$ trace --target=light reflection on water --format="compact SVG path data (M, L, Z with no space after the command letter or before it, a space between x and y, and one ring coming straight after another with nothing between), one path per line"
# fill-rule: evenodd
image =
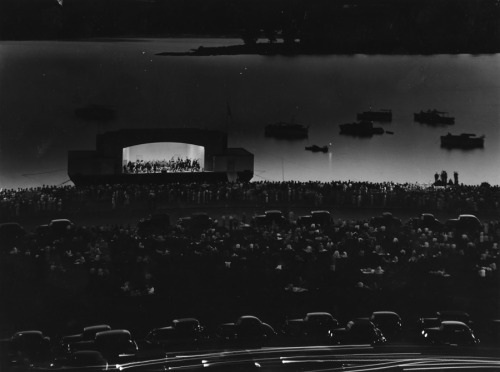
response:
M1 187L14 187L66 181L66 152L71 149L94 149L96 132L124 128L149 127L196 127L229 131L229 146L246 148L255 154L256 180L355 180L411 182L431 182L436 171L459 172L461 183L476 184L485 181L499 185L500 143L499 139L500 103L500 55L374 56L305 56L287 57L273 56L162 57L155 54L166 51L184 51L203 45L234 44L239 40L209 39L170 39L108 42L0 42L0 63ZM395 134L360 138L339 135L338 124L355 121L357 112L389 108L393 110L393 122L379 125ZM264 137L264 125L281 120L310 125L309 139L301 141L284 141ZM448 133L468 132L486 135L485 148L467 151L440 149L439 136ZM83 121L74 115L74 110L90 104L108 105L116 112L116 120L103 123ZM454 126L429 126L413 122L413 113L430 108L446 111L457 118ZM322 146L331 143L328 154L305 151L303 147L314 144Z

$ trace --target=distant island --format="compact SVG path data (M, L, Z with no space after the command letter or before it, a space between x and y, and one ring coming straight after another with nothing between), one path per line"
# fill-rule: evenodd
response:
M500 52L500 2L496 0L305 0L49 0L1 0L0 5L0 40L88 40L94 38L149 38L182 37L188 35L202 35L206 37L233 35L242 39L242 45L223 47L203 47L180 54L197 56L249 54L272 55L321 54L435 54L439 53L452 54L467 53L476 54ZM266 39L267 43L257 42Z
M487 54L500 52L494 48L456 48L450 47L432 48L416 45L400 46L356 45L350 45L325 47L305 46L297 42L291 45L283 43L272 43L261 42L253 44L242 44L225 46L211 47L200 46L197 48L182 52L162 52L155 54L158 56L203 56L258 55L268 56L279 55L285 56L304 55L320 55L341 54L345 55L360 54L406 55L459 54Z

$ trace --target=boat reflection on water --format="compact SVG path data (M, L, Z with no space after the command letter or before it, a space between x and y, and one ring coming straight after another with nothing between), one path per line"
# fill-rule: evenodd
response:
M459 135L454 135L450 133L446 135L440 137L441 143L441 147L446 148L457 148L461 149L482 148L484 147L484 136L478 137L474 134L467 133L463 133Z

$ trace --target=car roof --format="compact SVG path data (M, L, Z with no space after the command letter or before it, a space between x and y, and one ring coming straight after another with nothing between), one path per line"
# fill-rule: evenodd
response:
M306 314L307 317L316 316L325 316L332 317L332 315L330 313L326 312L311 312Z
M42 336L44 334L41 331L37 330L29 330L25 331L20 331L15 333L14 336L14 337L18 337L26 335L38 335Z
M395 313L397 312L389 311L375 311L371 314L374 315L385 315L398 316L399 318L399 314Z
M57 223L64 222L73 223L68 219L54 219L49 222L51 223Z
M478 218L474 215L470 214L462 214L458 216L460 217L458 218L460 218L464 217L477 219Z
M198 319L194 318L178 318L180 319L175 319L171 322L175 324L186 323L199 323Z
M451 321L443 321L442 320L441 325L455 326L468 327L465 323L458 321L453 321L449 320Z
M96 330L103 329L111 330L111 328L109 325L105 324L101 324L99 325L95 325L84 327L84 332L91 332Z
M131 335L129 331L124 329L119 329L117 330L111 330L99 332L96 335L96 337L106 337L106 336L110 337L124 335L130 336Z
M375 325L369 320L367 319L361 319L359 318L357 319L352 320L348 323L351 323L351 321L353 325L373 326L372 327Z
M242 316L241 316L238 318L242 320L247 319L260 320L258 317L251 315L244 315Z
M22 228L22 227L19 223L15 222L3 222L5 223L0 223L0 227L7 226L18 226Z
M326 210L313 210L315 211L311 211L311 214L323 213L330 214L330 212Z
M469 315L467 312L459 310L442 310L444 311L439 311L436 313L437 315L446 316L462 316L469 317Z

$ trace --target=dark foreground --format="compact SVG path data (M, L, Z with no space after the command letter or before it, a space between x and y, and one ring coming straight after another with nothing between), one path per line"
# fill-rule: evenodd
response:
M497 369L498 330L495 326L500 316L499 240L500 224L496 216L498 206L480 197L476 206L473 197L480 195L494 198L489 189L471 188L422 191L401 190L394 196L407 200L407 204L399 204L388 198L386 206L399 205L391 215L380 216L387 208L366 208L379 206L377 197L354 198L341 193L334 197L323 190L310 200L298 193L296 202L286 201L286 194L263 194L263 200L248 193L232 195L237 189L223 193L217 190L213 200L205 200L202 193L181 194L181 201L174 198L173 191L157 190L170 196L160 201L135 195L137 201L127 204L116 200L116 191L105 189L53 189L39 193L28 191L7 192L12 201L4 205L27 230L26 235L2 241L0 268L0 330L2 338L8 338L18 331L39 330L50 337L50 353L37 363L51 363L63 336L79 333L86 326L108 323L112 329L128 329L140 350L132 359L117 363L124 369L152 370L213 368L226 370L264 368L271 370L373 369L408 370L459 368L455 363L474 370L478 362ZM328 312L338 320L339 328L354 319L367 317L379 310L397 311L403 322L403 333L382 346L351 349L348 343L334 339L326 343L328 347L314 347L319 343L284 337L281 331L287 320L301 318L310 312ZM430 346L423 340L418 321L421 317L431 317L441 310L457 310L470 314L470 326L482 343L475 346ZM168 326L174 319L195 317L206 329L207 338L203 343L152 349L145 340L151 329ZM219 324L234 322L240 315L254 315L273 327L278 336L263 343L235 344L223 342L216 335ZM476 210L481 223L469 226L450 221L463 206ZM432 205L441 221L430 220L430 225L417 218L414 207L424 208ZM138 220L150 213L169 214L168 222L158 225L146 225ZM60 230L42 225L54 217L71 219L75 225ZM319 221L306 216L321 207L331 209L330 218ZM62 207L50 206L51 195L61 193ZM77 194L83 191L94 194L91 204ZM319 195L328 196L339 207L330 208ZM196 354L186 358L181 351L194 349ZM262 216L270 207L284 210ZM38 367L29 363L18 366L20 370ZM16 209L19 202L27 201L25 208ZM295 199L293 191L287 198Z

